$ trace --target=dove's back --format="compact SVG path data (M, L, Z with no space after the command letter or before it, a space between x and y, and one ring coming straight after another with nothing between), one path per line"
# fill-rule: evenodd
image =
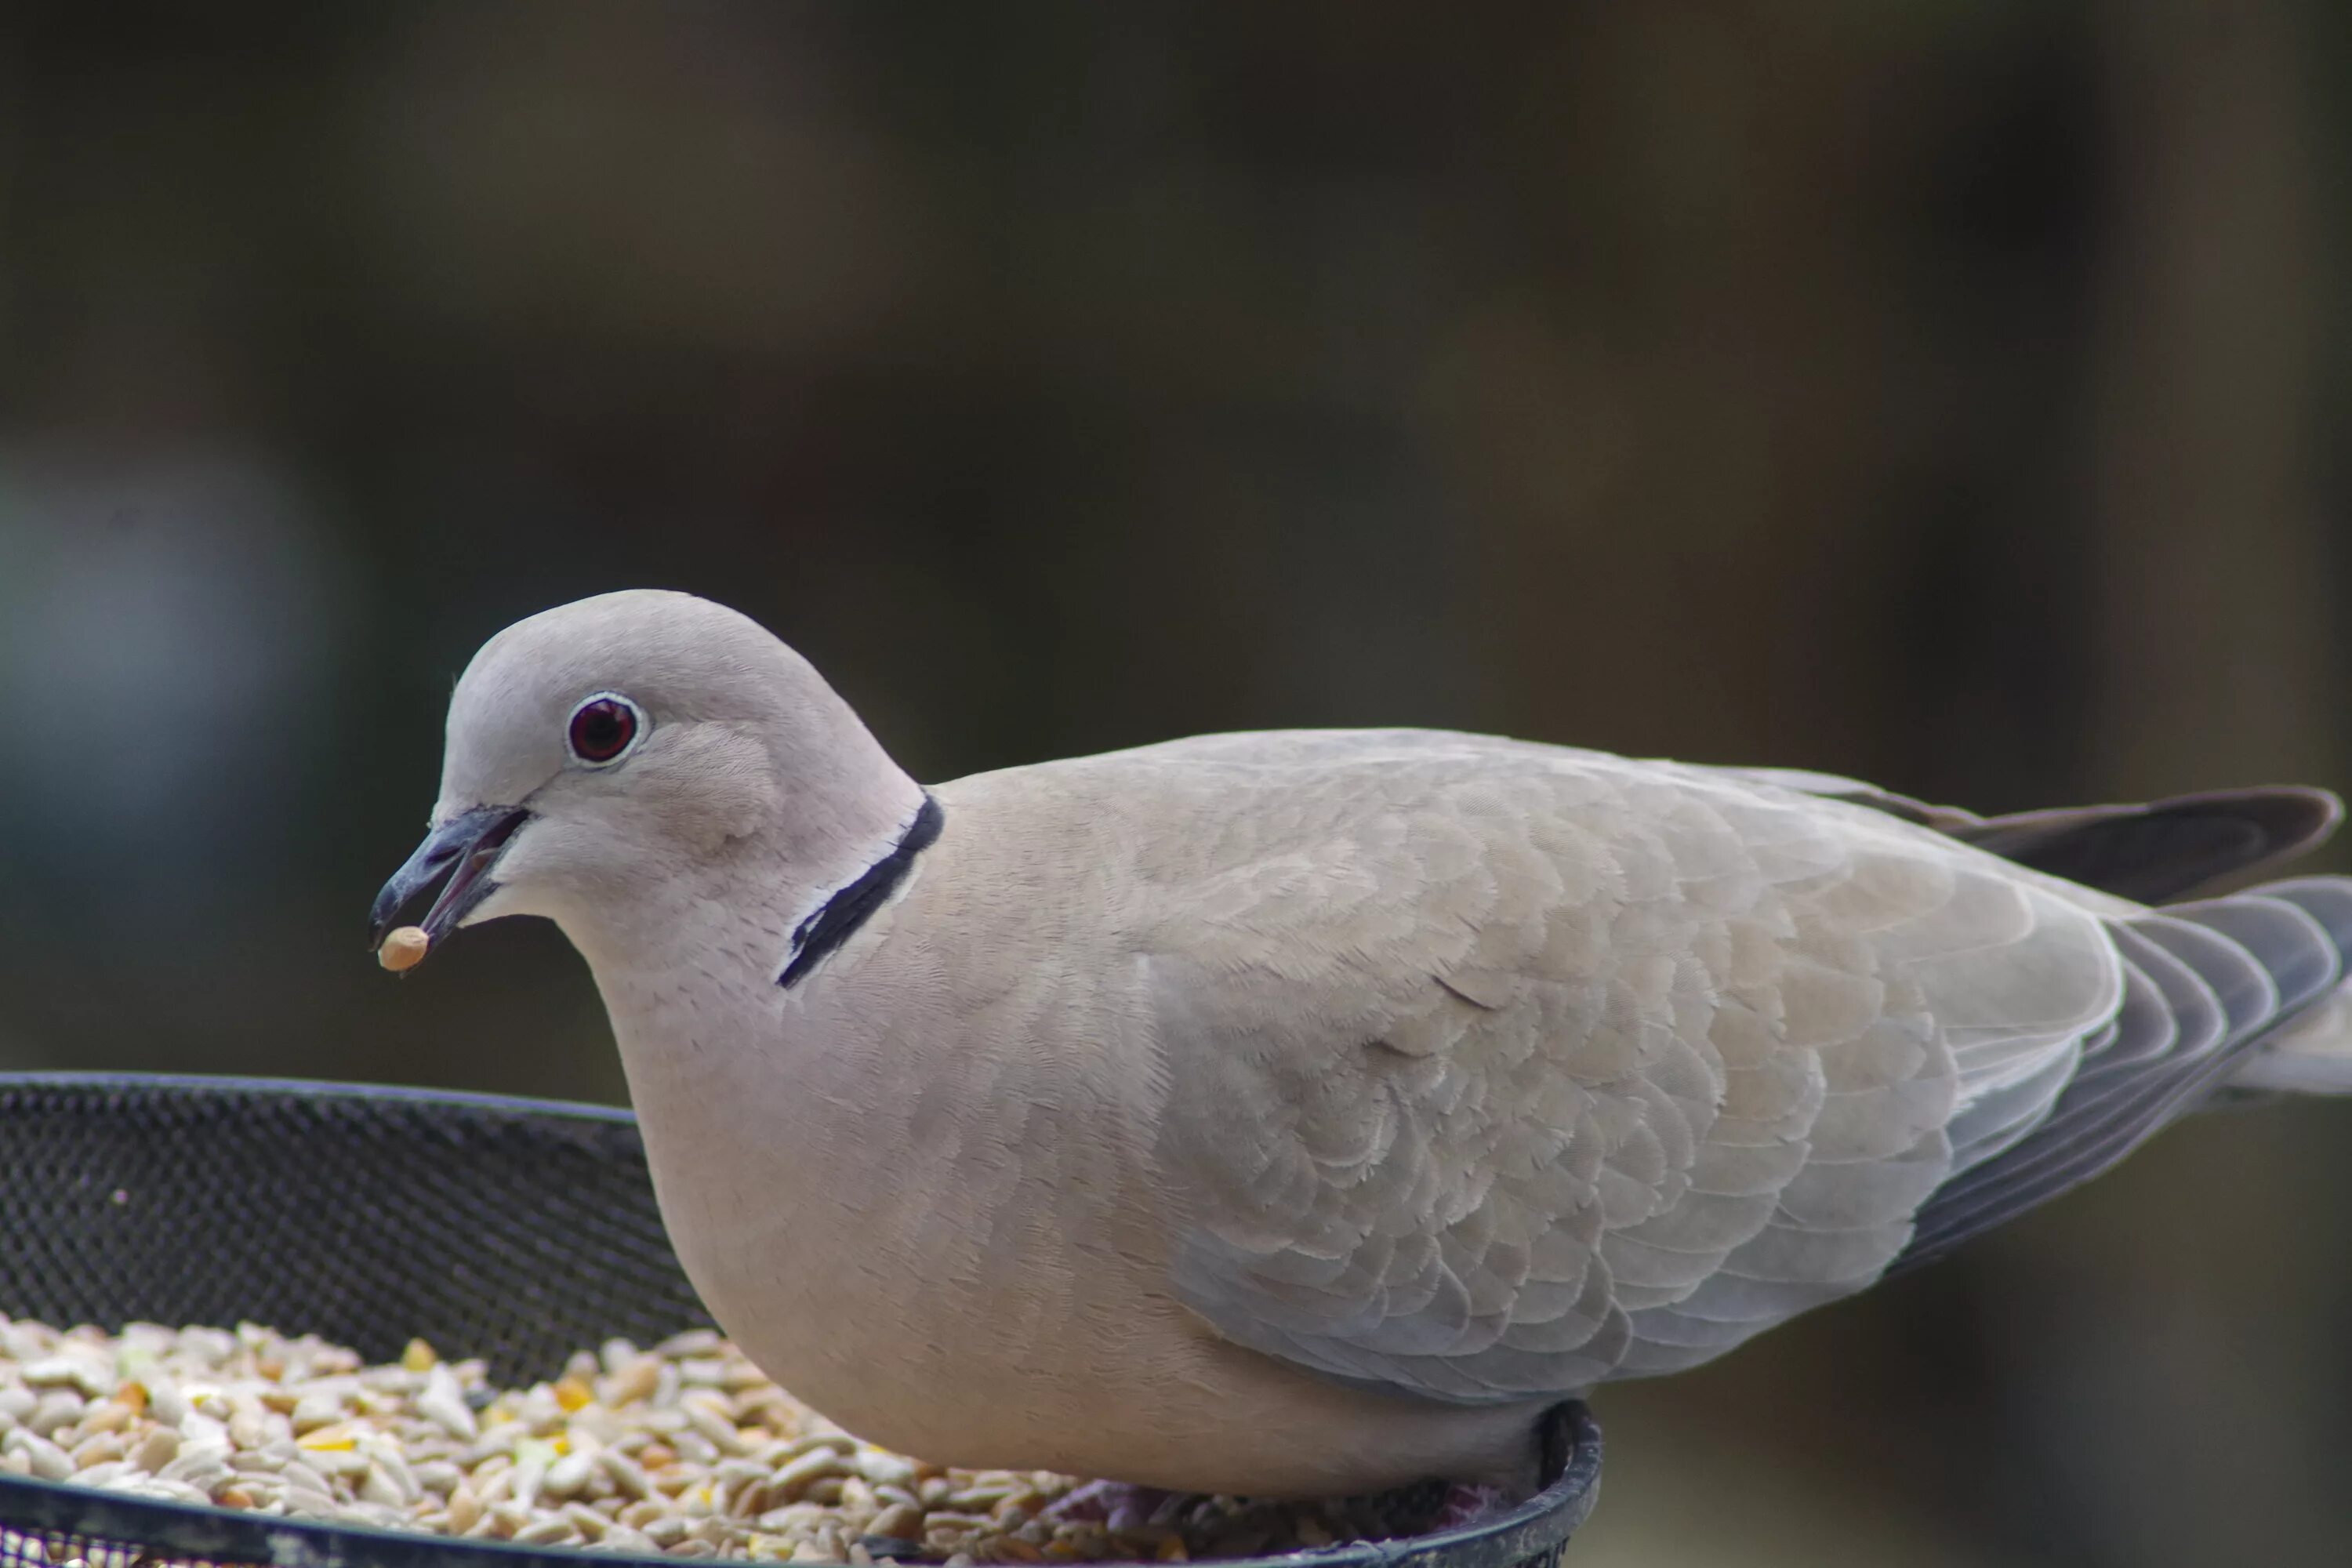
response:
M722 1019L606 983L673 1235L714 1309L772 1372L853 1427L946 1461L1076 1467L1176 1488L1347 1490L1432 1473L1524 1482L1526 1409L1609 1378L1683 1368L2063 1191L2240 1074L2280 1026L2336 990L2352 923L2352 885L2324 878L2158 913L1965 843L2003 830L1834 778L1717 770L1465 735L1382 731L1221 736L975 776L937 788L943 825L893 900L828 957ZM2011 838L2064 864L2077 829L2040 818ZM2280 796L2220 816L2310 825ZM667 1043L697 1029L709 1056L689 1079ZM704 1105L720 1056L725 1108Z
M2352 926L2352 882L2315 878L2158 912L2019 867L1956 837L2021 831L1952 813L1930 828L1888 796L1865 806L1749 774L1465 737L1407 733L1211 738L1132 754L1195 811L1204 832L1160 850L1197 874L1174 874L1152 964L1171 1094L1161 1154L1190 1205L1176 1266L1184 1298L1236 1340L1330 1375L1454 1401L1508 1400L1691 1365L1805 1308L1847 1294L2084 1181L2245 1068L2271 1034L2336 987ZM2277 818L2281 793L2227 798L2213 815ZM1249 841L1201 866L1214 821ZM2205 876L2215 871L2199 836L2174 833Z

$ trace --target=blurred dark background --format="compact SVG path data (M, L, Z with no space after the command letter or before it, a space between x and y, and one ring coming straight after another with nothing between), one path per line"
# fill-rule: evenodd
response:
M811 655L920 777L1219 728L1380 722L1473 727L1638 752L1836 769L1989 810L2288 778L2349 785L2346 426L2352 14L2319 0L1517 6L457 4L273 8L15 3L0 20L0 1065L281 1073L617 1099L621 1083L592 986L551 927L493 925L403 985L368 961L362 916L424 824L449 684L480 639L526 612L622 584L688 587L751 611ZM1573 1561L1614 1565L2338 1563L2352 1535L2352 1104L2302 1104L2200 1120L2101 1184L1939 1266L1676 1380L1607 1390L1608 1495Z

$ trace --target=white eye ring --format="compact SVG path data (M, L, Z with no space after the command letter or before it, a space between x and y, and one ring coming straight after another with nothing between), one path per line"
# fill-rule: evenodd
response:
M640 707L625 694L604 690L588 696L574 707L565 723L565 748L574 762L587 768L603 768L617 764L635 751L653 726Z

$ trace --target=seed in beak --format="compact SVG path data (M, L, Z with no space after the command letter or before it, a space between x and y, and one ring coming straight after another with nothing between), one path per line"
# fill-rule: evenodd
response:
M379 963L385 970L396 973L404 972L420 963L425 955L429 945L429 937L421 926L409 925L400 927L388 933L378 951Z

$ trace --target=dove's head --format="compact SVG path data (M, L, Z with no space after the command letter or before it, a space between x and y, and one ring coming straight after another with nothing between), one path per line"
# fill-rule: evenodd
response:
M438 881L442 889L421 924L433 945L458 925L509 913L549 915L573 935L662 919L661 898L698 876L760 874L787 901L797 883L819 887L873 839L919 809L922 795L808 662L747 616L686 594L629 590L564 605L510 626L481 647L457 683L448 711L440 791L427 838L380 893L370 921L373 945L418 893Z

